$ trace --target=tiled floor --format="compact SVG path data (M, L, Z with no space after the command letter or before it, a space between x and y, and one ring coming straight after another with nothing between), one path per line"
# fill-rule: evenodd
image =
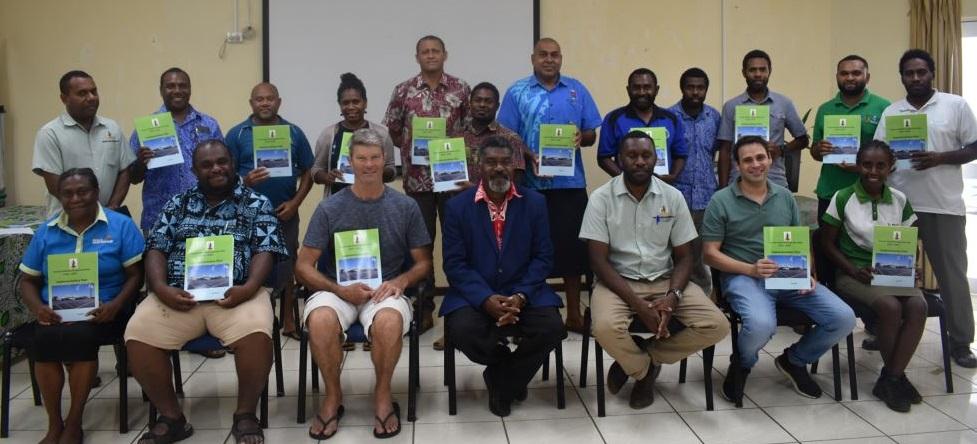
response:
M716 394L716 411L704 411L702 360L697 355L690 358L687 383L678 384L678 365L667 366L660 376L655 404L638 412L627 407L628 386L617 396L607 395L607 417L597 418L592 354L587 388L579 388L581 337L573 334L564 344L567 406L563 411L556 409L555 379L543 382L538 374L527 401L514 405L512 415L502 420L489 413L480 368L458 354L458 416L447 414L447 389L442 385L443 355L430 349L436 332L423 334L417 423L404 422L402 434L391 441L399 443L462 442L466 444L497 443L527 443L536 444L661 442L666 443L769 443L804 442L857 443L977 443L977 371L953 367L955 394L945 393L936 320L932 318L908 375L925 397L908 415L892 412L870 394L881 361L877 353L856 349L859 401L850 401L847 372L843 376L843 402L838 403L826 395L831 392L830 356L823 360L818 380L827 394L816 401L796 395L774 369L773 358L797 336L782 328L767 347L747 383L745 406L738 410ZM230 421L235 405L236 383L232 356L212 361L183 353L182 360L185 393L184 406L197 434L185 442L213 443L229 442ZM113 374L114 356L107 350L100 353L103 386L92 394L85 418L87 443L131 443L143 432L148 410L133 379L129 382L130 423L134 430L125 436L117 434L117 382ZM370 396L373 374L368 354L360 350L347 353L342 377L347 411L338 434L329 441L338 443L372 441ZM312 442L307 435L308 424L295 423L298 357L297 342L287 340L283 346L286 396L270 400L270 428L264 432L268 443ZM43 436L46 423L43 409L32 404L26 363L16 364L12 376L14 398L11 402L11 442L36 442ZM716 388L721 383L730 351L728 338L718 346L713 379ZM406 408L407 369L405 352L394 377L394 392ZM314 411L321 397L309 396L308 407ZM860 328L856 334L856 345L863 339ZM605 355L605 368L612 362Z

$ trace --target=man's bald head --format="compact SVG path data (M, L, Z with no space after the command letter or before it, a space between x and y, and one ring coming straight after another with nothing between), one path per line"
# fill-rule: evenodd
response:
M253 87L249 101L252 111L252 118L254 123L263 124L278 124L278 111L281 105L281 101L277 87L271 83L263 82Z

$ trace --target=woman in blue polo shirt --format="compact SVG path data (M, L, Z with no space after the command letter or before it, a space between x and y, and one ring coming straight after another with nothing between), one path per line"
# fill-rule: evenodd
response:
M872 392L891 409L900 412L908 412L912 404L919 404L922 399L905 374L905 370L922 336L927 314L927 304L920 289L872 285L873 272L872 257L875 226L912 226L917 219L904 193L886 185L886 180L895 165L895 155L885 142L874 140L866 144L858 151L856 159L860 177L854 184L837 192L832 199L823 219L821 247L839 271L835 282L836 292L844 298L857 301L872 308L878 316L877 338L884 365Z
M98 345L120 336L131 313L132 297L139 291L143 281L142 256L144 241L139 229L130 218L101 207L98 201L99 189L96 177L90 168L66 170L58 179L57 196L64 210L38 228L27 249L20 266L23 276L19 287L24 303L37 319L29 352L35 363L35 374L49 420L48 434L41 442L81 442L83 411L97 367ZM62 322L61 317L48 303L48 255L72 253L98 253L98 307L88 313L88 321ZM61 391L65 381L65 366L67 370L71 402L67 417L61 418Z

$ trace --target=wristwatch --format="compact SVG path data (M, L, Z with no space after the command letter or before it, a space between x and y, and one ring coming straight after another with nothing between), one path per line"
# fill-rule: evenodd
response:
M519 292L512 295L515 297L519 297L522 301L522 306L524 307L528 304L528 300L525 294L521 292Z
M673 294L675 295L677 300L681 301L683 297L683 292L681 289L675 288L671 288L666 292L666 296Z

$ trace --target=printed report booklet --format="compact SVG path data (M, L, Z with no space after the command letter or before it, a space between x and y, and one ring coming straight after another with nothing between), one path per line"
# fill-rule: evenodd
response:
M671 163L668 154L667 144L668 136L668 130L663 127L637 127L629 129L632 131L638 130L646 133L653 139L657 159L653 174L660 175L669 175Z
M428 141L432 139L442 139L447 137L446 128L446 119L439 117L420 117L414 116L412 119L412 134L411 163L414 165L429 165L429 160Z
M350 151L349 151L352 134L351 132L345 132L340 143L339 156L337 160L337 169L343 173L342 182L349 184L353 184L355 181L355 177L351 165Z
M467 166L467 151L464 138L453 138L449 139L429 139L430 166L434 192L452 191L458 189L457 181L469 181Z
M915 264L917 248L918 231L916 227L894 226L875 226L874 230L872 266L874 270L872 284L876 286L915 287Z
M165 112L134 119L135 129L141 146L146 147L153 151L154 156L149 161L146 169L151 169L183 163L184 161L179 141L171 113Z
M269 173L270 177L289 177L293 176L291 149L291 137L289 125L268 125L266 126L254 126L252 131L253 139L253 146L254 168L265 167Z
M339 285L345 286L356 283L363 283L373 289L377 288L383 283L379 233L377 228L370 229L354 230L334 233L334 238L336 262L336 280Z
M769 134L770 111L769 106L765 105L739 105L735 107L735 141L745 136L758 136L769 142L770 132Z
M854 165L856 161L856 155L861 143L861 115L832 115L823 117L823 138L832 144L834 152L823 156L822 163L827 164L847 164Z
M186 239L184 289L188 292L198 301L210 301L222 299L225 293L233 284L233 262L234 240L232 235L219 235L217 236L205 236Z
M765 280L765 288L771 290L802 290L811 288L810 255L810 228L805 226L791 227L772 227L768 226L763 229L764 243L764 256L777 263L778 269L773 275Z
M928 123L926 114L910 114L904 115L887 116L885 121L887 141L896 157L896 170L912 169L911 160L912 153L925 151L928 143Z
M543 176L573 176L575 172L575 166L576 148L574 139L577 129L575 125L541 124L539 132L540 136L538 157L539 161L539 174Z
M98 254L94 252L84 253L52 254L47 256L47 265L48 299L49 307L61 316L63 322L84 321L88 319L88 313L99 306L98 285Z

